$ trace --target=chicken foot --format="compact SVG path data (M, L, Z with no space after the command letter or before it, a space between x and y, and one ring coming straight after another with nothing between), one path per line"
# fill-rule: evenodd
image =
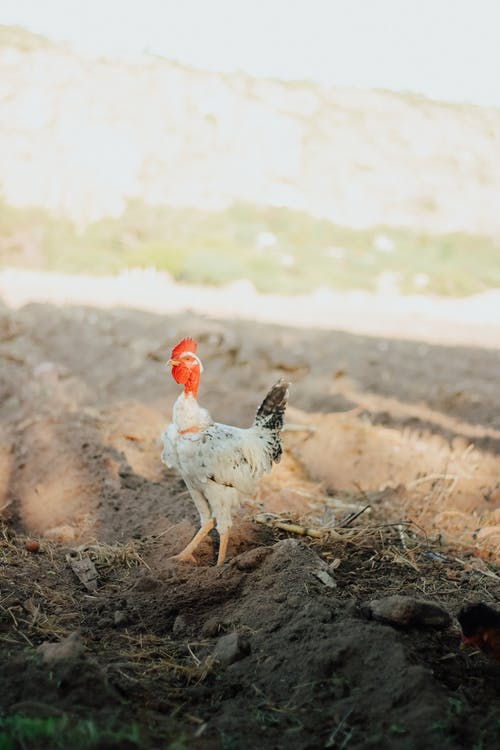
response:
M210 518L199 530L194 537L182 551L170 559L179 560L177 561L196 563L193 553L194 551L213 528L215 524L215 518Z

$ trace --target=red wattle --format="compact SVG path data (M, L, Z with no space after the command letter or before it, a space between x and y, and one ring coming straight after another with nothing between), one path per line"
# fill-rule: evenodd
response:
M188 367L181 362L181 363L172 367L171 373L174 380L179 384L184 386L184 396L191 394L196 398L199 386L200 378L200 369L198 366L192 367Z
M193 376L197 377L192 377L185 383L184 388L184 395L186 396L192 394L195 399L197 396L199 385L199 374L193 372Z

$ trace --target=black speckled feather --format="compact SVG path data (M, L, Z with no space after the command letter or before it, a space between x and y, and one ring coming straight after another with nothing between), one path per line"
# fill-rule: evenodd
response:
M254 423L255 426L268 430L272 433L269 445L269 449L273 462L279 462L282 454L282 449L280 437L280 431L282 430L284 421L284 414L287 403L289 390L289 383L281 379L272 387L264 399L257 411Z

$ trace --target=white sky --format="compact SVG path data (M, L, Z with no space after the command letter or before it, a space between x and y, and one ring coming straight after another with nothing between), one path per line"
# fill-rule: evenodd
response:
M500 0L0 0L0 23L20 25L58 40L68 41L79 48L97 54L131 54L147 50L197 67L225 71L243 70L252 74L288 78L308 78L329 84L373 87L420 92L435 98L500 106Z

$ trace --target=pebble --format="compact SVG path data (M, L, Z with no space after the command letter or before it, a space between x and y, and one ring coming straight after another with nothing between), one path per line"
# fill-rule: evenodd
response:
M44 663L49 666L61 661L65 661L80 656L84 648L80 633L79 631L75 631L59 642L55 643L45 642L38 646L37 651L41 656Z
M213 655L216 660L221 666L226 667L246 657L250 652L250 645L248 639L236 632L232 632L223 636L218 640L214 650Z
M212 617L207 620L204 624L202 628L201 633L203 636L211 638L217 636L220 632L222 628L222 623L218 618Z
M337 585L333 578L324 570L318 570L311 573L328 588L332 589L336 588Z
M260 565L267 556L272 553L272 548L258 547L245 552L234 559L234 565L238 570L247 572L255 569L260 566Z
M441 606L435 602L402 595L395 595L372 601L362 607L365 614L375 620L397 626L404 627L431 627L440 629L448 627L451 623L451 618L448 612Z

